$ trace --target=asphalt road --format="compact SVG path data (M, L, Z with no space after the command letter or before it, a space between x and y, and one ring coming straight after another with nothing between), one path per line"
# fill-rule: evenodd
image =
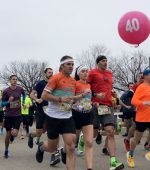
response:
M36 143L33 148L34 149L29 149L27 145L27 137L24 139L20 139L18 136L15 140L13 144L10 144L10 156L7 160L3 158L4 146L4 136L0 136L0 170L51 170L64 170L67 168L62 163L58 164L56 167L50 167L49 164L49 153L45 153L44 157L44 161L41 163L37 163L35 159L35 154L37 146ZM93 170L109 170L109 157L102 154L101 149L102 151L102 147L104 144L104 142L100 145L97 145L94 141L94 166ZM135 153L135 157L136 165L135 170L150 170L150 162L146 160L144 156L146 152L143 148L143 144L145 140L145 138L143 138L141 142L138 146ZM131 168L128 168L126 161L126 153L124 149L123 142L123 138L120 134L116 136L117 146L117 152L119 161L123 162L125 166L125 170L129 170ZM82 157L76 156L76 170L84 170L86 169L85 164L84 157ZM41 138L45 139L47 135L45 135ZM104 137L103 136L103 141L104 141Z

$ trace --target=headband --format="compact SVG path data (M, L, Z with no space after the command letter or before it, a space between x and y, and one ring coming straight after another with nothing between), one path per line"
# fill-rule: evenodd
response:
M84 65L83 65L79 66L79 68L77 70L77 75L79 75L80 71L85 69L89 69Z
M67 63L68 62L74 62L74 60L69 58L70 59L66 59L62 61L60 61L60 65L63 64Z

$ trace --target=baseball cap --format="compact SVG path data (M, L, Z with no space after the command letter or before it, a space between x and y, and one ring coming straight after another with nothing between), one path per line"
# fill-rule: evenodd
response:
M143 75L143 76L147 76L150 75L150 70L144 70Z

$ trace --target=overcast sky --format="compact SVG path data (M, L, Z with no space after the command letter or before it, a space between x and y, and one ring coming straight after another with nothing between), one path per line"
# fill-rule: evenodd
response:
M51 67L56 68L59 64L59 60L63 55L68 54L75 57L82 52L81 51L89 48L92 44L101 43L106 45L111 51L111 55L118 55L123 50L136 50L128 44L121 40L118 34L117 29L118 21L123 14L129 11L137 10L143 12L150 18L150 0L0 0L0 69L4 65L12 61L19 60L26 61L29 59L34 59L42 61L47 61ZM138 48L145 50L150 54L150 37Z

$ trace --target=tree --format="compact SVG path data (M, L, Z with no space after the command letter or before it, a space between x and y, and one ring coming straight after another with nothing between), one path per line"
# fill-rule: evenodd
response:
M84 63L84 65L86 65L89 69L93 69L91 68L95 67L95 62L98 55L103 54L107 55L109 54L109 50L103 45L99 44L95 44L95 45L90 46L88 50L82 51L81 55L78 56L77 61L79 65L80 63L80 65Z
M144 71L148 65L148 58L144 53L143 51L139 51L132 53L128 54L124 52L123 52L122 56L113 60L110 66L111 71L112 70L114 78L114 86L122 88L126 88L130 81L131 82L135 83L137 82L138 74Z
M135 83L137 80L139 72L140 74L145 69L148 67L148 57L145 55L143 51L139 51L132 53L131 52L127 53L126 52L122 52L121 56L117 57L110 56L112 57L110 59L109 55L110 57L109 50L103 45L92 45L89 49L82 52L77 59L78 64L82 64L86 65L89 69L93 69L91 68L95 67L95 62L98 55L103 54L107 56L108 56L108 69L112 71L113 75L113 82L114 80L113 87L116 89L124 91L127 87L128 83L131 82Z
M1 81L4 85L8 85L9 81L10 74L11 75L17 75L19 85L26 89L29 94L31 91L35 86L40 79L41 81L42 75L43 77L43 72L45 68L48 65L44 62L39 62L32 60L30 60L26 62L20 62L14 61L16 62L11 62L9 65L5 66L1 73L0 72L0 77Z

